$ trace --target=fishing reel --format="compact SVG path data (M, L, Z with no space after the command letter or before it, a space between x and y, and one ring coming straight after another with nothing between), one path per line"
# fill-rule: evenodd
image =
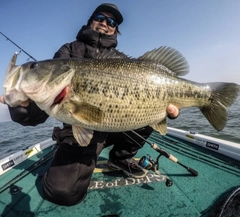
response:
M157 157L156 162L148 153L147 156L144 156L140 159L138 164L142 167L147 170L151 170L156 174L161 175L160 171L159 170L159 159L161 155L161 154ZM165 176L166 180L166 186L168 187L172 186L173 183L169 177Z

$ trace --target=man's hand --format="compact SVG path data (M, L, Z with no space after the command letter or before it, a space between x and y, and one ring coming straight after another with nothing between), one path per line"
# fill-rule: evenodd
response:
M5 104L6 104L4 99L3 95L0 95L0 103Z
M167 112L169 116L173 119L178 117L179 113L179 109L175 106L172 104L170 104L167 108Z

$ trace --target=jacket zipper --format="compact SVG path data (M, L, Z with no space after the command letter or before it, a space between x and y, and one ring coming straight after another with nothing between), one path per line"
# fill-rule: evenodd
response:
M101 33L99 33L98 43L97 46L96 53L99 53L99 51L101 47L101 42L102 36L101 38Z

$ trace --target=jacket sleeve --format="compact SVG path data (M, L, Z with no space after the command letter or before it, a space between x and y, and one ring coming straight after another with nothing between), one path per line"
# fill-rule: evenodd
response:
M34 102L30 102L28 106L26 107L19 106L15 107L10 107L9 105L9 110L11 118L13 121L18 123L24 126L35 126L41 123L45 122L48 117L48 115L37 106Z
M85 56L85 47L84 43L83 43L79 41L72 41L74 42L64 44L55 54L53 58L84 58Z
M71 51L70 44L68 43L66 44L65 44L61 47L60 48L55 54L53 58L71 58Z

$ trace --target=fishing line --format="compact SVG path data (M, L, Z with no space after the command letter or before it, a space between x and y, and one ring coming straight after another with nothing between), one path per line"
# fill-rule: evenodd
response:
M8 37L4 34L1 32L0 31L1 36L2 34L4 38L5 37L7 41L9 41L13 44L18 48L21 50L18 52L20 55L21 51L23 52L29 57L35 61L37 61L36 59L27 52L14 42ZM83 58L83 57L76 55L72 52L68 51L66 51L60 48L59 51L63 53L65 53L69 55L69 54L73 56L75 58Z
M131 137L131 136L124 132L121 132L125 135L135 143L142 148L144 146L140 145L140 143L139 143ZM145 152L146 152L146 151L145 150Z
M23 52L28 56L35 61L38 61L23 49L15 43L9 38L4 34L1 32L0 33L1 34L9 41L21 50L20 51L19 53L22 51Z

